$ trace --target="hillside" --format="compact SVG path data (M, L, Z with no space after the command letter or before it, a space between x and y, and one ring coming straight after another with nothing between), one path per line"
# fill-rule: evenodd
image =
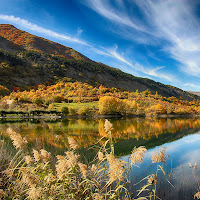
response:
M186 92L188 92L195 95L200 96L200 92L188 91Z
M1 24L0 27L0 36L7 39L8 40L12 43L13 43L20 48L18 49L24 49L28 51L35 51L41 53L46 53L52 55L58 55L65 58L70 59L78 59L89 60L88 58L73 49L54 42L48 40L40 37L38 37L27 32L23 31L20 30L11 25L7 24ZM10 49L5 49L8 50Z
M20 30L11 25L4 24L0 26L0 85L5 86L12 90L16 87L23 89L28 89L32 86L42 84L46 84L48 85L56 83L58 79L61 79L65 77L71 78L78 81L87 82L93 85L104 85L111 88L114 87L118 88L122 90L133 91L139 90L141 92L149 89L154 95L157 91L160 95L168 97L173 96L180 98L181 97L187 100L191 100L198 97L175 87L165 85L146 78L139 78L121 71L121 70L110 67L103 64L92 61L78 52L69 47L66 47L57 43L41 38Z

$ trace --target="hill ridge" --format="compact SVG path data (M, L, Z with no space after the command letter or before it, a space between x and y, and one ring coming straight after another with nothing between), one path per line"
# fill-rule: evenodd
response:
M5 86L11 90L15 87L19 87L22 89L26 89L32 86L42 84L53 84L58 80L66 77L83 82L87 82L93 85L104 85L111 88L113 87L132 92L138 90L141 92L149 89L154 95L157 91L160 95L168 97L173 96L180 98L181 97L187 100L191 100L199 97L172 86L165 85L150 79L137 77L101 63L93 61L71 48L31 34L16 28L12 25L4 24L0 24L0 31L0 85Z
M76 51L70 47L67 47L63 45L56 42L51 41L42 37L36 36L25 31L23 31L10 24L0 24L0 35L8 40L13 43L20 46L25 49L30 51L31 50L41 53L48 53L52 55L55 55L63 57L69 59L81 59L88 60L90 59Z

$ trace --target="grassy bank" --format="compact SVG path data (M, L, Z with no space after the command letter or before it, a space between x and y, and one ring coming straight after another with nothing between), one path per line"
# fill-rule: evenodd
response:
M151 117L166 118L189 117L199 117L200 113L192 107L181 107L177 109L170 107L168 109L160 104L155 105L146 107L139 107L135 101L123 100L118 99L113 97L103 97L98 101L78 103L68 103L64 102L58 103L53 103L46 107L34 107L33 103L26 107L25 104L20 105L23 107L18 107L2 109L0 111L0 117L12 117L12 116L21 118L42 117L54 117L58 116L69 117L95 117L100 118L121 117L125 116L126 117Z

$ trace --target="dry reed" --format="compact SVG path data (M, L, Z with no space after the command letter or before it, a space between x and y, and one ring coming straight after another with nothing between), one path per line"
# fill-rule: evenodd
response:
M106 157L108 161L109 165L109 172L110 182L113 182L117 180L121 181L123 177L123 175L124 169L123 171L124 162L121 161L114 157L115 156L111 154L107 154Z
M16 149L24 149L26 146L28 142L27 142L26 138L22 138L20 134L18 133L17 133L11 129L9 129L7 130L11 139L13 143L13 147L14 145Z
M69 137L68 138L68 142L71 149L76 150L78 148L78 144L73 138Z
M28 199L34 200L39 199L42 195L42 188L31 187L28 192Z
M110 123L111 122L106 119L105 121L104 128L106 132L111 132L109 131L113 130L113 125L114 124Z
M166 147L162 147L164 148L160 148L162 149L158 151L160 152L154 152L152 156L152 163L159 163L160 162L165 163L166 159L166 152L165 154Z
M197 192L194 196L194 198L200 199L200 192Z
M137 148L135 146L134 149L133 148L132 153L130 157L132 165L133 164L135 164L137 162L141 163L143 161L144 157L144 155L147 150L145 147L141 146Z

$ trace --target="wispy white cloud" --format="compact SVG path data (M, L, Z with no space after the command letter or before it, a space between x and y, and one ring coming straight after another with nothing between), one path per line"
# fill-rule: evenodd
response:
M184 86L187 86L196 88L200 89L200 85L196 85L191 83L185 83Z
M152 30L156 36L164 39L168 42L168 46L163 49L170 54L172 58L176 59L178 61L182 64L180 69L186 73L195 76L200 77L200 59L199 55L200 51L200 34L199 36L200 28L200 24L198 19L195 15L193 2L188 1L184 0L180 1L166 0L167 1L158 0L156 1L136 0L138 6L142 9L144 14L146 15L146 19L156 28Z
M80 27L79 29L78 27L76 36L79 38L81 35L83 31Z
M175 76L169 73L163 73L158 71L166 67L162 66L160 66L152 68L146 67L137 62L133 63L124 57L124 55L117 52L117 50L118 48L116 44L115 47L111 49L107 49L108 52L111 57L115 58L120 61L126 64L132 68L133 69L143 73L147 75L156 77L160 79L164 79L170 82L175 82L176 79Z
M19 17L16 17L12 15L0 15L0 19L13 24L16 24L27 29L41 33L57 39L62 40L68 41L80 44L88 46L90 46L90 44L86 41L79 39L81 38L71 36L58 33L49 29L47 29L37 25L37 24L32 23L27 20L23 19ZM79 36L82 31L80 30L79 30L78 31Z
M177 66L180 71L193 76L200 77L200 25L199 18L195 14L195 7L197 2L186 0L179 1L169 0L132 0L132 4L137 5L137 10L132 7L132 14L130 15L128 7L121 9L108 0L86 0L88 6L100 15L104 17L108 20L120 26L118 29L114 26L113 31L125 37L131 38L137 41L138 43L159 44L159 48L161 48L173 58L181 64ZM125 63L135 68L139 68L135 65L133 66L129 62L115 52L109 52L115 57ZM159 76L158 68L145 72L152 76ZM138 12L138 9L143 18L139 18L134 12ZM161 73L162 77L168 80L168 75ZM124 2L119 1L121 5Z
M134 13L134 9L131 10L131 14L127 12L127 10L123 0L111 1L113 0L84 0L83 3L90 8L100 15L107 19L115 24L115 28L110 28L108 29L115 33L128 40L133 40L139 43L147 44L145 43L147 43L152 45L159 42L155 36L149 28L139 19L131 15L136 15L136 13ZM148 39L150 34L152 36L151 40ZM118 25L118 28L116 28L116 25Z
M138 21L137 23L137 19L130 19L130 17L125 13L127 12L121 12L110 5L108 0L88 0L87 2L89 6L90 7L98 13L103 16L112 21L128 26L135 29L139 31L146 32L148 32L145 27L143 27ZM120 8L123 3L122 1L118 1Z

